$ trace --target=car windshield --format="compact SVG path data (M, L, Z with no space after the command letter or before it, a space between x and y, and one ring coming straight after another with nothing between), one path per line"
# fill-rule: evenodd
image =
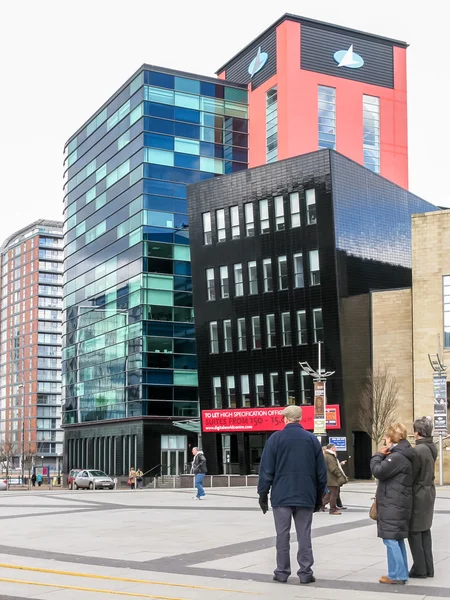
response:
M89 473L91 476L98 477L107 477L107 476L104 472L95 470L97 471L89 471Z

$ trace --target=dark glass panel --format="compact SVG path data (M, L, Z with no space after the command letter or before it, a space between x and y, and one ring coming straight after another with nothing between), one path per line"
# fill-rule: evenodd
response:
M151 85L170 89L174 89L175 85L174 84L174 76L168 74L151 71L145 71L144 79L145 83Z
M200 124L200 111L190 109L181 107L175 107L174 116L175 120L184 121L195 124Z
M154 117L174 120L174 107L169 105L153 103L154 102L145 102L145 114Z
M169 136L162 135L149 133L144 133L144 145L146 146L163 149L172 150L174 149L174 138Z
M175 369L197 369L198 365L197 361L197 357L194 355L174 355L173 365Z

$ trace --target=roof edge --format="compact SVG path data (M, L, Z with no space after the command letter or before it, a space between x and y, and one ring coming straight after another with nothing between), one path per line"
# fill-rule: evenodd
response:
M0 252L3 252L13 239L19 236L36 227L40 226L44 226L56 228L61 228L61 237L63 234L63 223L59 221L50 220L46 219L38 219L8 236L5 240L0 246Z

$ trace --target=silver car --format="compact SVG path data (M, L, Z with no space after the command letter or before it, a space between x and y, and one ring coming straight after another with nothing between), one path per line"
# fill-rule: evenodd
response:
M75 478L74 485L75 490L80 489L114 489L115 485L113 479L100 470L81 470Z

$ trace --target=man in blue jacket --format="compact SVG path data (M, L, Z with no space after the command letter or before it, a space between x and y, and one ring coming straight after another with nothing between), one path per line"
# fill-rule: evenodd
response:
M261 458L258 484L259 504L264 515L268 510L268 495L270 490L276 531L277 566L274 572L274 581L285 583L291 574L290 557L290 534L292 518L294 520L299 548L297 557L299 565L298 575L301 584L308 584L315 581L312 568L314 562L311 539L311 532L313 512L320 509L327 482L327 471L322 449L318 440L314 435L304 430L300 424L302 413L301 407L291 405L285 408L281 414L284 418L285 428L272 434L266 444Z

